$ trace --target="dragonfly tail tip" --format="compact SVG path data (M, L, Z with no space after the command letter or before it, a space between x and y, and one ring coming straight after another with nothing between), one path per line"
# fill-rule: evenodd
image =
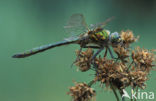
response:
M18 55L16 54L11 57L13 58L18 58Z

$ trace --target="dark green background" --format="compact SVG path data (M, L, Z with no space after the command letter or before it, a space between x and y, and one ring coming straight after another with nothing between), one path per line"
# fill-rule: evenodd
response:
M112 31L119 31L128 29L132 30L136 35L140 35L140 40L134 45L139 45L145 48L152 49L156 48L156 1L154 0L0 0L0 67L0 101L70 101L71 97L65 94L67 93L69 87L73 85L73 80L81 82L82 81L89 82L93 77L93 72L89 72L85 73L77 72L75 66L72 68L69 67L76 57L75 54L75 49L79 49L78 45L73 45L65 46L53 49L40 54L35 55L31 57L22 59L16 59L10 58L14 53L21 52L28 49L45 44L62 40L69 35L64 33L63 27L71 15L75 13L80 13L84 14L87 23L90 24L103 21L112 16L115 16L115 19L108 24L107 28ZM115 98L112 92L99 88L99 84L94 86L97 90L97 101L115 101ZM152 91L156 93L156 73L152 71L151 78L147 83L146 91Z

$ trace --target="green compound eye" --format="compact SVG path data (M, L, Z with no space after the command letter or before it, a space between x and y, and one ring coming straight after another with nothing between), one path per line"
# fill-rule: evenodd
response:
M115 32L113 33L109 36L109 40L110 39L112 43L118 43L120 41L120 37L118 33L119 32Z
M118 33L119 32L115 32L110 35L111 40L114 40L119 38L120 37Z

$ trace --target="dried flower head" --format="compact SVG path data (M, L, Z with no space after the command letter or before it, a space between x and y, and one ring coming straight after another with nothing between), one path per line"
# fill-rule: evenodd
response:
M95 95L95 90L94 90L91 88L85 83L75 83L75 86L71 87L70 88L70 92L69 90L68 94L73 97L73 101L86 101L93 100L96 94Z
M80 71L84 72L90 69L91 66L90 61L91 57L92 58L94 52L93 51L91 48L89 48L85 51L81 51L83 52L77 51L76 52L78 59L76 60L75 65L78 66Z
M146 87L145 81L146 83L147 79L147 74L148 76L147 72L145 72L141 70L137 70L135 71L130 71L129 75L131 79L131 85L133 88L137 86L143 89Z
M132 52L132 58L135 63L136 63L139 68L144 69L150 70L154 65L153 64L153 63L155 60L154 52L153 54L151 51L144 49L142 49L138 47Z
M120 36L123 41L123 43L126 47L130 46L128 45L136 41L138 38L135 38L132 31L128 30L126 31L122 31Z
M123 63L127 62L129 62L125 59L129 57L129 50L124 48L125 47L123 47L119 45L118 46L114 48L114 52L118 55L118 58L122 60Z
M129 84L129 79L127 77L127 73L124 73L126 70L125 64L124 66L121 62L116 62L113 60L108 60L105 58L98 58L96 61L97 66L98 66L97 68L95 80L98 81L102 82L100 83L102 84L106 84L106 87L109 87L111 83L116 87L119 88L124 88L128 85L126 84Z

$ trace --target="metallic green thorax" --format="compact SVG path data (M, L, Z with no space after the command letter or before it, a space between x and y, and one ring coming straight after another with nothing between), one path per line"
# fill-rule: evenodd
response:
M96 41L105 41L109 39L110 32L107 30L101 30L103 31L96 32L96 33L91 35L91 38Z

